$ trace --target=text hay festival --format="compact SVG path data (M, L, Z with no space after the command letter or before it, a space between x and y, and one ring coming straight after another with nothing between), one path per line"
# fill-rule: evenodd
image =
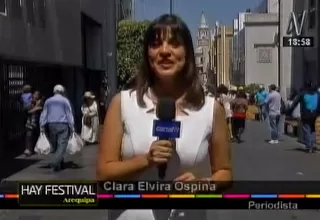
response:
M53 184L47 183L49 184L20 184L19 189L20 187L20 195L44 195L53 196L72 195L90 196L94 196L96 195L96 191L95 184Z

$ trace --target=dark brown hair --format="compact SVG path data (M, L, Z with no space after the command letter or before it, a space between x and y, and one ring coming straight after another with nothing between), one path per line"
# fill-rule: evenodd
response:
M148 50L151 45L154 44L164 29L170 28L171 33L174 38L174 41L184 46L186 51L186 58L185 65L179 76L186 86L186 94L184 98L184 107L196 110L199 110L204 105L205 97L204 91L197 73L196 69L193 45L191 34L187 26L178 16L174 15L165 14L156 19L150 24L145 33L143 43L143 53L141 66L136 76L136 81L134 90L136 90L137 96L137 102L140 107L146 107L143 97L147 92L149 88L154 86L155 80L155 75L150 66L148 55Z
M229 91L227 87L223 84L220 84L217 89L217 93L220 95L223 94L227 95Z

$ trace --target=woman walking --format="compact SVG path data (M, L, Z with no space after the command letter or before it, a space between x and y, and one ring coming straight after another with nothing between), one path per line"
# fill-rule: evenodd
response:
M43 99L39 91L35 91L32 95L31 103L30 108L27 112L26 131L26 148L24 152L25 157L26 156L31 156L34 152L34 148L40 132L39 123L40 116L42 109L43 103Z
M98 105L96 101L95 100L95 95L92 94L94 93L87 91L89 92L85 92L84 97L84 103L81 108L81 110L83 115L82 120L82 124L81 137L86 143L87 144L94 144L98 142L99 132L99 122Z
M235 99L231 102L231 106L233 114L232 121L232 126L233 136L239 144L241 141L241 136L244 131L245 128L246 112L248 108L248 103L247 96L244 91L239 91L237 94Z
M232 131L232 121L231 123L232 115L232 111L230 101L231 103L231 97L228 95L229 91L227 87L224 85L222 84L218 86L217 91L218 94L217 99L220 104L224 107L228 128L230 140L232 140L234 139Z

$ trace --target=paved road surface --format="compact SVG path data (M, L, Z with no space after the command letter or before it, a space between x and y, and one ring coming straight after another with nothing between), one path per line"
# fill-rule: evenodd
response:
M249 122L247 128L244 138L246 140L243 144L233 146L233 158L234 176L236 180L320 180L320 154L315 154L311 155L301 152L301 146L293 139L287 137L283 137L283 141L278 145L270 145L265 142L268 138L268 132L264 124L256 122ZM9 180L63 180L73 179L74 180L93 179L95 174L94 170L96 155L96 147L92 146L85 149L81 156L74 156L73 161L82 167L72 166L58 174L54 174L49 170L41 167L46 165L46 160L41 160L35 164L7 178ZM21 210L17 211L5 210L0 213L0 220L68 220L72 219L81 220L107 220L107 211L103 210L92 210L88 211L74 210ZM299 211L259 211L237 210L212 210L209 215L208 220L265 220L269 219L278 220L320 220L320 211L315 210Z

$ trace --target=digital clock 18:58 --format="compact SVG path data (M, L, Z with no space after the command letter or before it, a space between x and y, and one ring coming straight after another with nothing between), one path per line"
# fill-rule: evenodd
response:
M314 41L313 37L283 37L283 47L313 47L314 45Z

